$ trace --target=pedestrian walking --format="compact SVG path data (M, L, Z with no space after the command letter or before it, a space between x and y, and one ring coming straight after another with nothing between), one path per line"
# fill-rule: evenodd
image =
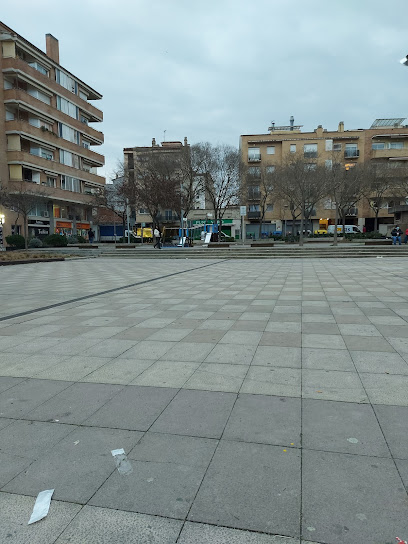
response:
M393 245L397 245L396 244L398 240L399 245L401 245L401 236L402 232L400 228L397 225L396 228L395 226L391 232L391 234L393 241Z
M408 240L408 227L405 232L405 237L404 244L407 244Z
M154 229L154 233L155 241L154 248L162 249L161 248L161 234L157 227Z
M95 236L95 234L91 227L88 232L89 243L92 244L94 240Z

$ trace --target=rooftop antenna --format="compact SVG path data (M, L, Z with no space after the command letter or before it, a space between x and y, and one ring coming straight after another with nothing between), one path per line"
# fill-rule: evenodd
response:
M273 131L275 126L275 121L271 121L271 127L268 129L271 131Z
M290 130L293 131L294 129L294 119L293 114L290 118Z
M167 131L165 128L164 133L164 138L163 140L165 143L166 139L165 141L166 135L166 131Z

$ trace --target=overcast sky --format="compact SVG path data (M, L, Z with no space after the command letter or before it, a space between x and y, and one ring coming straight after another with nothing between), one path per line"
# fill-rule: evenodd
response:
M60 41L60 64L103 94L103 100L94 102L104 113L104 123L94 125L106 135L102 150L106 157L105 175L110 178L124 146L151 145L152 136L161 142L165 134L166 140L182 140L186 135L191 143L202 141L239 145L239 134L265 134L272 120L278 124L288 124L290 115L294 115L296 124L304 125L303 130L312 130L320 124L329 129L336 129L339 121L344 120L346 129L369 127L375 118L408 116L408 68L401 65L398 60L408 53L408 0L69 0L21 0L2 4L0 16L4 23L45 51L45 33L52 33Z

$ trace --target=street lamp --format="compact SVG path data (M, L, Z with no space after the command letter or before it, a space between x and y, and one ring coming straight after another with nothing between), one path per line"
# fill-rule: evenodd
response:
M4 251L3 242L3 226L5 222L5 216L4 214L0 214L0 251Z

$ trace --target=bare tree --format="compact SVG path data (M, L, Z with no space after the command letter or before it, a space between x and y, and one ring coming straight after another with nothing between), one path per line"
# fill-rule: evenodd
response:
M5 207L17 213L17 216L21 216L23 220L23 235L25 239L25 248L28 249L28 216L32 214L38 204L45 201L44 200L47 196L43 191L35 189L35 190L26 182L21 182L18 184L13 184L13 187L7 190L0 187L0 204Z
M303 246L303 232L305 228L305 221L309 221L317 203L327 194L325 168L317 163L316 158L310 159L302 157L288 156L284 160L281 166L276 169L275 179L276 195L281 199L287 202L294 220L300 216L300 228L299 245Z
M200 172L203 176L204 187L214 213L214 219L219 228L220 233L222 229L222 222L225 212L232 206L238 204L240 191L240 158L238 149L232 146L223 144L214 146L207 142L205 143L197 144L197 152L200 158Z

